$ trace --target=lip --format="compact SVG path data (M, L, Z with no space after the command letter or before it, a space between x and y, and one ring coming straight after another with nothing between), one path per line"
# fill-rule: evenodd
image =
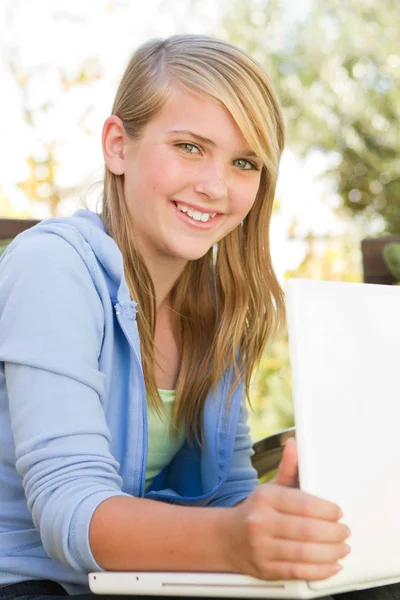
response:
M202 207L198 205L190 203L179 201L181 200L172 199L172 202L177 204L181 204L201 213L206 213L210 214L217 213L216 216L218 216L222 214L217 210L210 208Z
M215 227L218 223L223 217L223 214L217 212L216 216L206 222L196 221L183 212L178 209L175 203L179 201L174 200L170 202L172 208L176 214L178 218L187 225L195 229L200 230L209 230ZM185 203L186 206L188 206L200 212L209 212L199 207L196 208L195 205ZM180 204L184 204L183 202L179 202Z

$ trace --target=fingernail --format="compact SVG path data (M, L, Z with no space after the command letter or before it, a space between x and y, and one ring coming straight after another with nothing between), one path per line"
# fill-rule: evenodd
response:
M346 543L345 548L346 555L350 553L351 549L351 547L347 544Z

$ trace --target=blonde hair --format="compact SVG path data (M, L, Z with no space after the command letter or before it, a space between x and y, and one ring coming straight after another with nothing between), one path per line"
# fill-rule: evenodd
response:
M112 110L122 121L128 135L139 139L145 127L164 106L172 89L177 86L198 94L216 99L229 111L247 142L263 162L260 184L255 203L242 223L199 259L188 263L172 290L171 299L175 317L174 332L181 349L182 357L176 392L175 425L185 418L187 435L202 440L202 415L207 394L216 387L228 368L235 374L229 397L242 380L248 397L252 371L260 358L265 345L283 321L284 307L283 294L272 268L269 244L269 229L280 158L284 143L284 126L279 104L268 78L258 64L238 48L220 40L205 36L182 35L145 43L132 56L118 89ZM154 369L154 341L156 318L155 292L152 280L136 246L125 201L123 176L115 175L106 168L102 217L108 232L115 240L123 254L126 279L133 299L139 303L138 324L141 343L143 369L149 402L160 412L162 402L157 390Z

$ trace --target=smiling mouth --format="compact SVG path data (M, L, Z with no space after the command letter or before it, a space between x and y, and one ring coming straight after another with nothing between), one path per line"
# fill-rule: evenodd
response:
M205 223L213 219L218 213L216 212L211 213L207 212L202 212L180 202L174 201L176 208L181 212L185 214L195 221Z

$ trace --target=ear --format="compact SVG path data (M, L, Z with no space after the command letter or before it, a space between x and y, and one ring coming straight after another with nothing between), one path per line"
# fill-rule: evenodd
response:
M125 159L124 150L126 134L122 121L119 117L112 115L104 123L102 135L102 143L104 159L109 170L116 175L122 175L125 170Z

